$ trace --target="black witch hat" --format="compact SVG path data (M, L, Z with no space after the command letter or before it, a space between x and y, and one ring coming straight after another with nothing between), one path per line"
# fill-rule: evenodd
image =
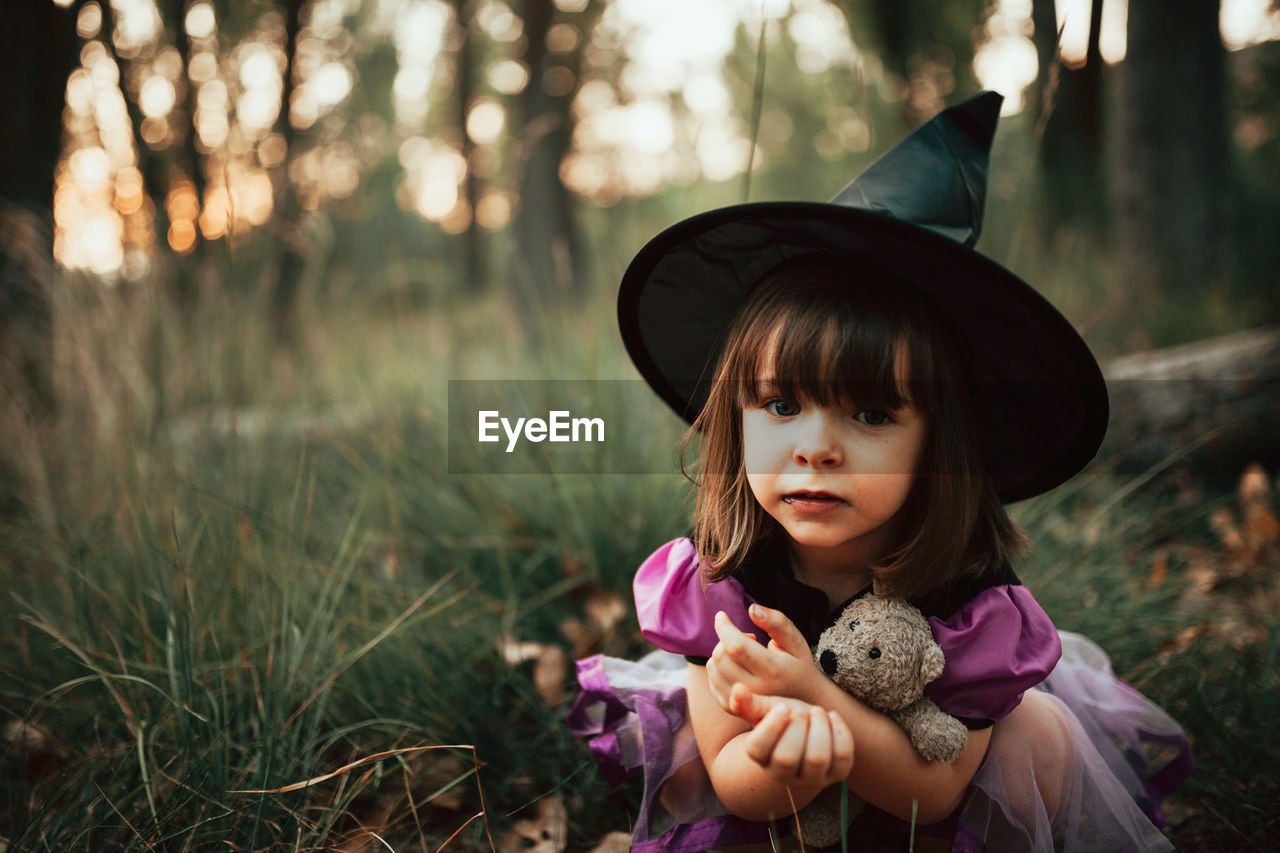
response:
M984 461L1005 503L1040 494L1071 478L1096 454L1106 428L1109 402L1101 372L1086 344L1061 314L1024 281L972 249L980 232L985 197L988 156L1003 98L989 91L941 113L906 137L828 202L763 202L726 207L691 217L658 234L636 255L621 281L618 309L623 342L644 379L680 415L691 423L704 405L725 334L753 285L780 262L817 252L848 255L851 269L875 266L913 283L935 300L971 353L974 408L982 413Z

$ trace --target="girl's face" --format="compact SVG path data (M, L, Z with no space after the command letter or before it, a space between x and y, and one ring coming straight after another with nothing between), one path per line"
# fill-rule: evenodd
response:
M760 403L742 411L744 463L749 488L764 510L782 526L792 544L803 549L834 549L828 556L849 561L850 565L866 567L881 557L893 541L892 521L908 497L927 438L926 417L908 404L889 412L823 407L808 401L783 399L767 373L758 380L757 397ZM907 366L900 356L897 372L901 383Z

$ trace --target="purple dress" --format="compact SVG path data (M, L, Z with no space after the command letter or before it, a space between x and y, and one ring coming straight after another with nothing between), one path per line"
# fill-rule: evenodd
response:
M957 814L936 827L916 827L917 834L950 837L953 850L1171 850L1160 831L1159 802L1191 772L1191 750L1180 728L1163 711L1113 675L1106 655L1086 638L1058 630L1010 569L926 601L912 601L924 614L947 659L944 674L927 687L925 695L973 729L994 726L989 749ZM753 601L784 611L812 644L844 607L829 611L825 594L792 578L779 543L757 549L731 577L703 588L692 541L681 537L662 546L640 565L634 584L638 617L644 636L661 649L636 662L598 655L578 662L579 693L568 716L572 732L587 739L604 778L617 784L639 768L645 773L642 806L634 824L632 851L691 851L768 839L768 825L729 815L711 789L688 723L685 693L687 662L704 663L718 642L712 619L720 609L743 631L769 641L746 615ZM909 828L869 804L848 831L851 839L881 838ZM690 762L698 780L695 794L668 809L658 802L661 788L675 771ZM1037 691L1056 713L1039 715L1042 725L1032 731L1017 715L1003 722L1029 691ZM1069 773L1046 773L1034 760L1050 741L1071 756Z

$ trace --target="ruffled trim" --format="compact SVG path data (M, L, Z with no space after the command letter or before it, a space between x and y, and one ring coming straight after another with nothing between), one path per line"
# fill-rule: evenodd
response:
M948 619L930 617L929 622L934 638L944 653L946 664L943 674L927 686L925 693L943 710L973 725L988 725L1005 717L1019 704L1025 691L1043 682L1061 657L1061 643L1055 626L1026 588L1020 585L1002 585L984 590Z
M638 619L643 636L662 650L681 655L709 657L719 641L713 626L716 611L724 611L738 628L767 644L769 637L748 618L747 609L754 600L747 594L738 580L729 578L703 586L699 570L699 560L691 540L683 537L667 543L647 558L636 573L633 585Z
M580 689L566 721L572 734L586 739L603 777L614 785L628 778L638 767L644 770L644 787L640 809L633 819L632 853L694 853L716 847L764 841L768 836L767 826L730 815L717 798L702 765L686 712L687 664L677 656L656 650L638 662L597 655L577 662L577 672ZM661 789L677 770L688 767L699 778L684 781L689 793L682 802L671 806L679 812L671 815L660 803Z

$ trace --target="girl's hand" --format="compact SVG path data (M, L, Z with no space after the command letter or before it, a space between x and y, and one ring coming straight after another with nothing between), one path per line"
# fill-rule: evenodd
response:
M729 703L733 685L741 684L751 692L761 696L788 697L808 702L814 698L825 677L814 662L809 648L802 634L786 616L779 611L754 604L748 609L751 620L771 637L768 647L762 645L753 637L740 631L722 611L716 614L714 626L720 640L707 664L707 674L712 693L725 710L733 713Z
M854 744L852 733L840 715L801 701L782 697L757 695L737 684L731 692L730 703L736 714L754 725L744 744L747 756L761 766L770 776L781 784L800 787L816 786L825 787L847 778L853 768Z

